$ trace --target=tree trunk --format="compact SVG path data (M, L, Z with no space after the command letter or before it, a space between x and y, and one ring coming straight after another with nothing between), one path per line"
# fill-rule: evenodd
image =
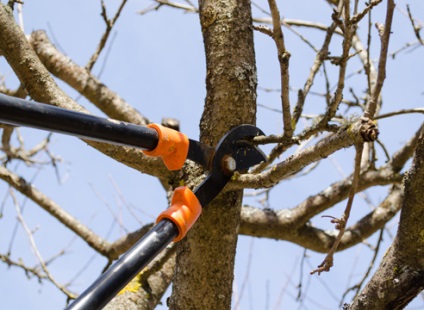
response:
M402 309L415 297L424 289L424 226L422 221L424 214L424 131L422 131L411 167L404 180L405 191L398 230L395 240L384 257L378 269L361 293L355 299L348 309Z
M205 47L207 67L207 75L206 80L207 92L205 107L200 126L201 130L201 142L214 146L225 133L231 128L244 123L254 124L256 115L256 86L257 82L250 2L246 0L218 2L210 0L200 1L200 17ZM203 209L202 215L184 240L180 242L177 252L177 265L173 285L173 292L170 301L170 309L230 309L231 305L233 274L242 196L242 191L223 193Z

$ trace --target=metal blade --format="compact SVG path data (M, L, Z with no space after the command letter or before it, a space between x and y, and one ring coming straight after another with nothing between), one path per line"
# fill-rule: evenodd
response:
M253 137L264 134L260 129L252 125L241 125L231 130L221 139L216 148L212 159L208 158L210 169L210 173L206 178L194 191L196 196L203 207L205 206L216 197L230 180L234 171L242 171L246 170L250 167L266 160L265 154L258 148L248 141ZM230 156L234 162L234 170L229 172L224 166L223 161L229 158Z

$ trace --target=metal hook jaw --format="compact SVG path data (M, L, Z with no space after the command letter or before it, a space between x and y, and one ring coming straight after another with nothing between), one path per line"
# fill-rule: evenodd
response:
M203 207L205 206L216 197L230 180L235 171L242 172L259 163L267 160L266 155L256 146L250 143L250 139L256 136L264 135L263 131L253 125L246 124L235 127L224 135L216 146L214 155L209 168L210 173L205 179L194 191L196 196Z

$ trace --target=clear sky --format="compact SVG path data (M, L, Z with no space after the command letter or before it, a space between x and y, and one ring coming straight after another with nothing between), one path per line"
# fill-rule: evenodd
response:
M93 71L107 85L154 122L160 122L162 117L173 117L181 120L181 130L191 138L197 139L205 94L205 62L203 45L198 16L165 7L141 16L138 11L150 5L152 1L129 1L113 31L113 40L109 41ZM66 210L92 228L96 233L113 241L123 234L152 221L167 204L165 193L157 180L119 164L94 150L75 138L54 134L50 151L63 159L56 171L48 164L29 169L23 164L12 164L9 168L29 180ZM234 308L245 309L336 309L344 291L359 279L368 266L372 253L367 246L362 245L335 255L335 265L330 272L319 276L309 276L309 272L324 259L324 255L308 252L302 269L303 249L286 242L240 236L235 273ZM23 10L24 26L26 34L43 28L59 49L77 63L84 66L96 48L105 26L100 14L100 1L62 1L41 0L25 2ZM91 284L106 264L106 260L99 256L93 257L93 251L35 205L18 195L28 226L35 231L34 236L41 254L47 260L65 249L65 254L48 266L56 280L61 283L72 281L71 289L79 293ZM424 47L400 54L394 60L389 58L387 78L383 93L384 103L382 112L423 106L424 88L422 82ZM283 182L270 193L269 207L276 210L291 207L351 172L353 164L353 150L342 150L323 162L307 177ZM65 303L64 295L46 281L41 284L34 278L28 280L21 270L0 263L0 309L62 309ZM25 263L31 266L37 263L23 230L20 226L11 247L10 242L16 223L16 213L5 182L0 182L0 188L3 216L0 220L0 253L6 253L10 247L13 259L22 258ZM273 42L263 34L255 33L259 88L277 89L280 85L278 64ZM285 29L286 46L291 53L291 86L296 89L303 86L313 60L314 52L293 33ZM390 153L398 149L422 122L422 115L409 115L379 122L381 138ZM278 1L282 17L314 21L329 24L331 9L324 1L304 0L300 1ZM408 2L418 18L424 19L424 2L416 0L396 2L401 10L396 10L390 51L396 50L415 39L409 20L403 13ZM257 124L266 134L279 134L282 130L281 114L259 107ZM274 109L280 109L279 92L265 92L258 89L258 103ZM34 145L46 136L45 132L21 129L26 145ZM13 88L18 85L4 58L0 58L0 74L6 76L6 86ZM101 112L60 81L60 86L94 114L102 116ZM319 97L309 97L306 113L322 112L325 102ZM362 198L356 197L353 218L357 219L369 212L369 206ZM383 200L388 188L380 188L367 192L374 206ZM364 74L354 76L346 82L359 92L365 91ZM315 46L320 47L324 32L301 30ZM313 224L326 229L334 229L328 219L313 218ZM373 14L375 21L384 22L385 5L381 5ZM106 1L109 17L114 15L119 1ZM379 258L383 255L390 243L390 237L386 234ZM372 46L372 59L377 59L379 45L376 39ZM361 68L359 62L352 62L348 69L350 74ZM259 197L246 199L245 203L260 207ZM344 203L328 212L336 216L342 212ZM300 278L303 303L296 302ZM328 67L334 85L337 68ZM415 301L411 308L423 306L423 299ZM397 223L395 219L388 227L394 234ZM266 16L256 8L253 15L260 17ZM313 90L322 91L322 84L316 83ZM128 208L134 208L137 218L128 213ZM257 1L258 5L267 8L266 1ZM118 216L123 224L121 228L113 216ZM364 40L365 27L358 30ZM384 163L384 156L380 149L380 163ZM297 94L293 90L291 99L295 102ZM375 236L367 240L375 245ZM341 50L333 48L333 56ZM347 91L345 97L351 96Z

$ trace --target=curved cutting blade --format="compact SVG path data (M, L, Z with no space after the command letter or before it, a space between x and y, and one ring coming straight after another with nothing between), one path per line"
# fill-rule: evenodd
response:
M234 171L244 171L253 166L261 162L266 161L266 156L261 150L250 142L253 137L265 134L260 129L255 126L246 124L234 128L222 137L216 148L211 162L210 173L206 178L194 191L195 194L203 207L216 197L222 190L231 178ZM224 158L228 159L230 156L233 160L234 166L232 171L228 171L225 167L223 163Z

